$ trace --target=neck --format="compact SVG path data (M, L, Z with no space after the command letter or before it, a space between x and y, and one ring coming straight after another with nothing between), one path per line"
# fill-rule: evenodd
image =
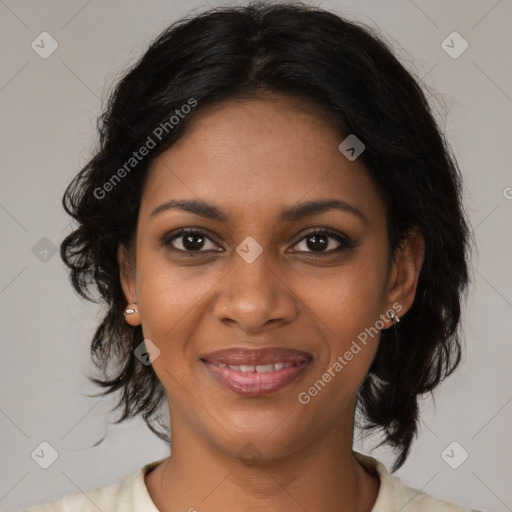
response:
M185 428L178 418L172 418L172 455L145 477L149 493L160 512L195 511L224 512L228 510L260 511L317 512L329 510L359 512L370 512L377 497L379 486L379 478L369 474L355 459L352 452L353 430L353 416L349 425L336 424L316 439L294 451L280 457L264 456L243 460L225 452L198 432Z

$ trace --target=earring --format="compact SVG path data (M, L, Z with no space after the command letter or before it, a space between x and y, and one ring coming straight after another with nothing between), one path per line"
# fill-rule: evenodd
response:
M130 303L132 304L128 304L124 311L124 314L125 320L129 325L133 326L137 326L141 324L139 311L136 303Z
M124 313L125 318L127 316L138 312L135 305L134 304L132 308L130 304L125 310Z
M389 311L388 315L392 321L394 321L397 325L400 321L400 320L398 316L394 311Z

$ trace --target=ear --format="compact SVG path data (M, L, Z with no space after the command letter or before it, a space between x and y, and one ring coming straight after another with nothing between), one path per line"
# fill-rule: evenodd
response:
M407 235L400 243L395 250L389 275L387 296L388 310L394 311L398 316L402 316L409 310L413 303L415 298L418 281L424 259L425 247L424 239L418 227L413 227L409 231ZM390 321L391 326L394 321Z
M128 249L121 245L120 245L117 252L117 257L120 270L120 279L121 285L127 304L131 307L137 304L137 296L135 282L135 272L133 259L130 255ZM125 319L127 323L133 326L137 326L141 324L138 308L134 308L136 312L129 315L125 315Z

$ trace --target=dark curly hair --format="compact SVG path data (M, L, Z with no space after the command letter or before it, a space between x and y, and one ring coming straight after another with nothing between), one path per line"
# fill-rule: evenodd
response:
M382 331L378 352L358 392L357 403L363 430L383 429L384 441L398 451L393 471L405 462L417 430L419 397L432 390L457 367L461 359L461 299L467 288L471 234L462 203L461 178L457 163L436 122L418 79L405 69L378 35L366 26L346 20L329 11L299 3L254 2L244 6L215 8L173 23L152 42L146 52L118 81L98 122L99 150L68 186L63 199L64 208L78 223L61 244L61 256L69 268L72 285L83 297L105 303L107 310L92 339L91 354L96 367L102 370L104 379L88 378L105 389L97 396L122 391L116 407L124 410L117 423L141 413L148 427L163 440L170 441L169 433L155 428L156 414L167 394L151 365L144 365L134 356L134 350L143 340L142 328L126 325L123 315L125 300L121 287L117 253L119 246L130 247L136 230L142 187L153 160L182 136L191 118L206 105L229 99L252 98L268 92L293 96L313 106L344 136L354 132L367 148L359 157L383 195L387 205L389 247L393 251L413 226L419 229L425 241L425 254L413 305L397 327ZM165 121L167 129L152 140L155 147L128 172L125 165ZM168 121L173 115L194 110L171 127ZM107 376L111 364L117 373ZM198 106L186 110L183 105Z

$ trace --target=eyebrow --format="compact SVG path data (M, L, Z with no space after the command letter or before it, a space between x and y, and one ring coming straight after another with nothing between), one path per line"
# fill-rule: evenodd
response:
M368 224L368 221L364 214L356 207L344 201L337 199L328 199L326 200L320 200L304 203L300 203L291 207L282 209L279 213L279 220L291 222L299 220L305 217L323 213L329 210L334 209L351 213L359 218L364 224ZM229 219L229 215L217 207L199 200L170 200L160 205L151 212L150 218L164 211L174 209L178 209L206 218L226 223Z

